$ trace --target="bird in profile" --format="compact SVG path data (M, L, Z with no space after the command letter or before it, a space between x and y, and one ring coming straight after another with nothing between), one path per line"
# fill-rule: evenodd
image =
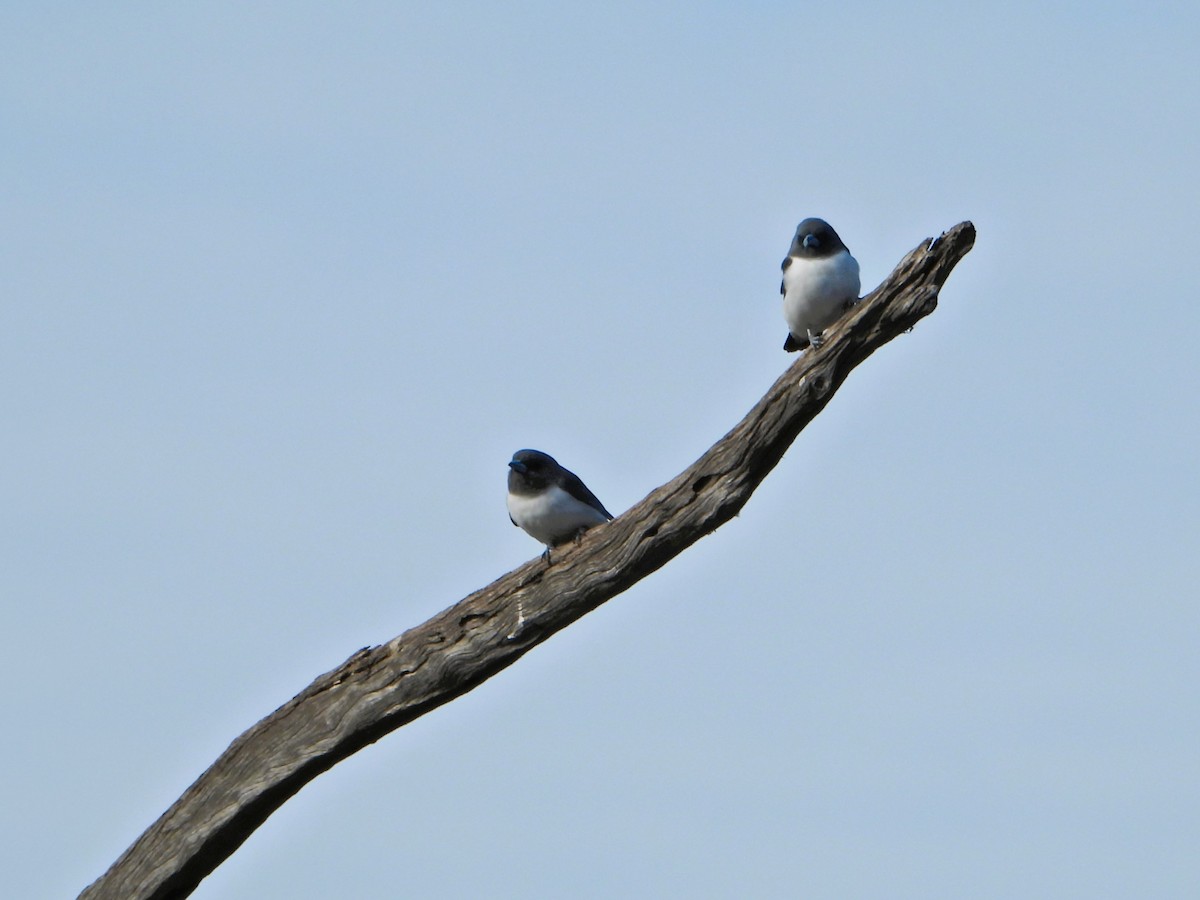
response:
M611 520L613 516L575 474L563 467L552 457L540 451L524 449L517 452L509 463L507 505L511 521L547 547L542 557L549 562L550 549L572 539L577 539L590 527Z
M836 321L858 301L860 285L859 265L833 228L821 218L806 218L797 227L788 255L782 262L782 279L780 291L783 296L783 311L789 330L784 346L785 351L794 352L810 346L818 350L823 343L822 332Z

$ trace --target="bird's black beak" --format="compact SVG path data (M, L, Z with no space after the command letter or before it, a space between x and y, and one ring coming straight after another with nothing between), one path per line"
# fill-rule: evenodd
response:
M517 460L513 460L507 465L516 472L523 474L527 473L527 466L522 462Z
M820 240L815 235L810 233L805 235L802 241L802 245L806 248L815 248L820 246Z

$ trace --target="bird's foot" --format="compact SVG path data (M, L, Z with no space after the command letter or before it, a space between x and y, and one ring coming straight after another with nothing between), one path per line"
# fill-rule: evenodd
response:
M807 329L807 334L810 344L814 350L820 349L824 343L824 339L821 332L815 332L811 329Z

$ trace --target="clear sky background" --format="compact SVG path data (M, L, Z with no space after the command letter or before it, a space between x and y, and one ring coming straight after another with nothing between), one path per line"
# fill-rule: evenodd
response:
M0 417L0 657L6 730L0 749L0 895L15 898L71 897L100 874L242 731L359 648L388 640L541 551L505 516L505 464L518 447L550 451L617 513L684 468L743 415L785 367L778 267L800 218L827 217L857 256L868 291L918 242L969 217L980 233L932 315L859 368L734 521L472 693L386 737L307 786L198 889L197 898L455 897L1195 897L1200 878L1200 582L1196 256L1200 114L1196 4L518 4L16 4L0 11Z

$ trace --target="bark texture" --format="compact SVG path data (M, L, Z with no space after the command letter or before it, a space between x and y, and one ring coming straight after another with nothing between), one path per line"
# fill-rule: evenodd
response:
M550 566L538 558L524 564L418 626L381 645L362 649L241 735L107 871L80 895L88 899L184 898L282 804L315 777L368 744L482 683L543 641L665 564L680 552L736 515L807 423L821 411L853 368L884 344L909 329L936 307L939 291L955 265L971 249L976 234L972 223L964 222L909 252L887 279L827 333L823 349L805 351L744 418L685 471L613 521L587 532L579 545L557 548ZM762 352L781 353L773 341Z

